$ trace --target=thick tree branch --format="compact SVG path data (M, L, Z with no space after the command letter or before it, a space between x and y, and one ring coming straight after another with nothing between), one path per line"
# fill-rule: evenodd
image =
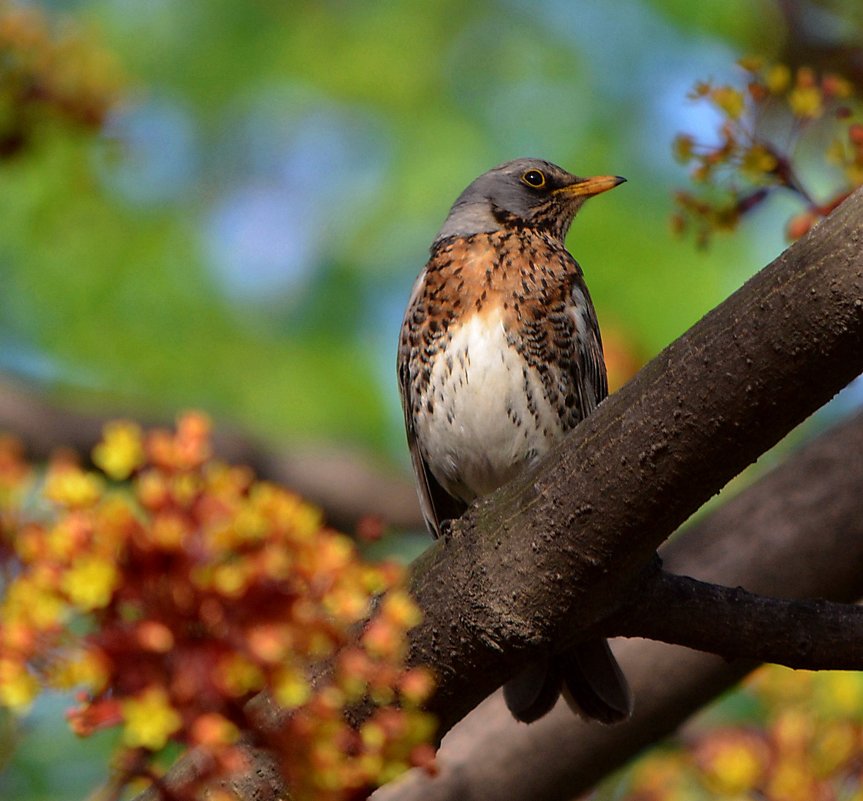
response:
M626 724L608 728L578 720L563 704L538 723L526 726L514 722L497 692L444 737L438 760L441 774L431 779L419 770L374 794L375 801L562 801L579 796L646 747L671 732L708 701L733 685L753 667L751 662L727 660L687 649L644 640L616 642L614 647L636 695L634 718ZM667 569L726 584L740 584L760 593L791 598L822 597L845 603L863 597L863 414L812 441L774 470L690 527L661 550Z
M728 659L742 658L784 665L796 669L863 670L863 607L823 600L785 600L754 594L740 587L731 588L657 570L652 572L638 588L632 601L601 626L604 634L628 637L641 637L718 654Z

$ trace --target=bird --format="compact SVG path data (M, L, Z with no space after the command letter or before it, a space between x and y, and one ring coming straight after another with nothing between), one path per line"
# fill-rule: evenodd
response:
M607 396L607 377L597 317L580 266L564 245L570 225L585 201L626 181L618 176L579 177L546 160L522 157L502 164L477 177L457 198L432 243L429 258L412 288L399 337L397 374L409 448L423 517L433 537L447 536L451 522L461 516L473 500L487 495L532 465ZM563 694L570 706L587 718L610 724L628 719L633 711L632 693L605 639L596 639L538 659L504 685L504 698L515 719L529 724L545 715Z

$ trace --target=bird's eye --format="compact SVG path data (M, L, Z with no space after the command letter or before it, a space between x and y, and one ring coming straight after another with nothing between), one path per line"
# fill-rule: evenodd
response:
M541 188L545 186L546 180L545 174L538 170L529 170L522 175L521 179L523 183L533 188Z

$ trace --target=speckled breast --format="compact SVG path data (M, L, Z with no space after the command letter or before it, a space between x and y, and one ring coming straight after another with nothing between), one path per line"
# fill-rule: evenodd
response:
M416 284L403 324L398 367L407 417L422 459L446 493L467 502L495 490L548 450L552 444L590 412L605 394L605 372L592 307L577 264L560 244L537 232L505 230L439 242Z
M499 309L485 309L450 327L447 345L431 359L429 379L421 391L415 414L416 434L430 468L438 481L448 493L467 502L492 491L507 481L544 453L564 431L560 416L547 399L539 374L520 354L506 328Z

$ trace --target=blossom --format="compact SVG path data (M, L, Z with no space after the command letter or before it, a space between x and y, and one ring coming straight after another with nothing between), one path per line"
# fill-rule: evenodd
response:
M109 476L115 480L125 480L132 472L143 464L144 458L144 451L141 427L134 423L123 421L118 421L107 424L104 429L103 440L93 449L93 461L98 466Z
M77 559L65 573L61 586L73 604L84 611L88 611L107 606L120 579L118 568L107 559L100 556L87 555Z
M172 707L165 691L159 687L150 687L138 695L122 702L121 707L124 724L123 733L123 741L132 748L142 747L154 751L160 750L167 742L170 736L182 726L182 719L176 710Z
M806 206L801 212L794 214L785 229L789 239L799 238L843 200L855 186L863 184L863 146L854 139L860 110L851 81L832 73L819 74L804 65L793 72L787 64L769 64L759 58L743 58L738 63L744 71L745 90L731 84L716 85L700 80L688 97L697 102L710 102L721 114L713 144L701 144L691 134L681 133L674 140L673 149L676 159L687 166L696 191L676 193L678 209L672 217L672 227L677 234L694 228L698 244L706 244L714 233L734 230L745 216L763 203L778 188L789 190ZM828 137L826 146L822 146L824 160L840 167L845 180L825 202L818 202L801 180L795 164L797 148L817 121L847 135Z
M405 571L393 563L371 564L362 560L352 539L324 527L321 511L292 492L255 478L247 468L226 466L212 459L207 418L192 413L179 420L176 430L144 433L132 423L109 424L93 458L103 472L85 471L69 456L52 462L43 491L52 504L49 518L19 519L8 514L16 498L0 493L0 510L15 527L15 547L5 552L14 565L0 601L0 704L23 712L43 686L80 690L80 703L68 716L71 729L82 737L111 726L122 726L120 763L130 766L122 781L149 774L156 754L170 743L201 748L211 757L203 781L209 784L236 769L243 759L236 742L245 734L271 749L301 799L325 787L335 801L362 787L372 787L413 763L432 765L433 753L418 747L431 738L431 718L419 708L434 688L430 673L404 667L406 632L419 621L419 612L402 585ZM250 694L262 690L292 714L283 732L260 731L243 711ZM381 735L368 743L344 721L345 707L366 696ZM326 679L316 667L323 659L332 659L333 671ZM0 447L0 482L5 471Z

